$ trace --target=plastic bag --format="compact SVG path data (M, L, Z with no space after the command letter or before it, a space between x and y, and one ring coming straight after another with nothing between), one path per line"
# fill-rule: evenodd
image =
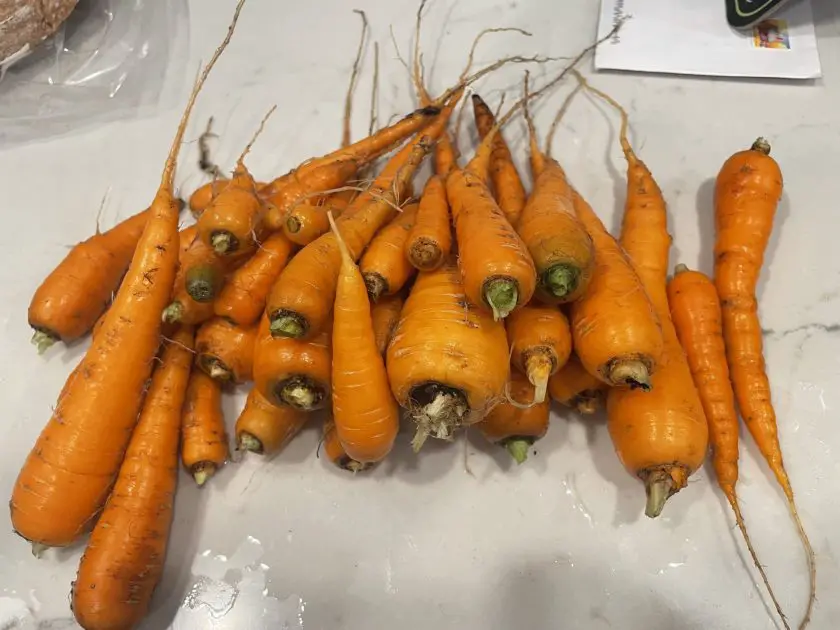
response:
M177 83L185 67L189 31L187 0L80 0L75 10L55 34L36 46L25 56L8 60L0 69L0 147L65 133L106 121L139 114L157 105L168 81Z

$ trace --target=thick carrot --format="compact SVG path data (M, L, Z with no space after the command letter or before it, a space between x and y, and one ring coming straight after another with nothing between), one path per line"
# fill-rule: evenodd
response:
M433 271L444 263L452 247L452 230L450 212L444 179L434 174L427 182L422 194L414 223L405 242L405 251L408 261L420 271Z
M649 170L637 157L627 139L627 115L625 110L609 96L590 86L579 76L580 81L588 90L609 102L621 115L620 143L627 163L627 189L620 242L632 261L661 324L664 346L658 368L651 378L651 391L614 388L607 393L608 428L618 456L629 472L644 483L647 496L646 515L653 518L660 514L668 498L686 486L688 478L703 464L708 444L708 427L701 402L670 316L666 290L669 252L672 240L667 228L667 212L664 197Z
M400 317L404 301L401 295L397 294L384 297L371 306L371 314L377 349L381 355L384 355Z
M375 464L358 462L349 457L340 442L334 422L328 420L324 425L322 444L323 449L330 462L339 468L354 473L363 471L373 466Z
M490 175L498 205L511 225L516 227L521 213L526 203L527 195L507 144L499 131L492 142L490 162ZM474 115L479 137L482 141L494 126L496 122L494 114L480 96L474 93L472 99Z
M216 315L226 318L241 326L250 326L257 323L265 307L266 301L271 288L293 253L294 245L281 233L275 233L268 237L253 256L240 267L228 275L218 295L213 303L213 309Z
M437 271L420 273L402 310L401 317L388 348L386 365L393 392L398 402L409 411L418 428L412 445L418 451L428 436L449 440L457 427L479 421L488 410L502 398L509 371L509 355L504 325L468 301L458 268L450 261Z
M260 323L255 344L253 371L255 386L265 398L275 405L286 405L306 411L319 409L328 404L330 394L331 364L330 336L327 330L310 339L304 340L272 336L267 316L264 316Z
M542 403L545 399L549 378L565 365L571 353L571 333L567 317L558 308L531 304L514 311L507 320L506 326L511 352L511 361L513 366L528 378L529 382L534 386L534 403Z
M237 448L267 456L272 456L284 448L301 429L311 416L304 412L285 405L277 406L270 403L255 386L249 392L244 408L236 421L235 432Z
M785 616L753 547L742 515L735 488L738 478L738 419L723 340L721 307L715 287L711 280L702 273L690 270L684 265L677 265L672 279L667 286L669 308L676 332L685 354L706 415L712 448L712 459L719 486L730 505L755 566L759 572L777 611L786 627Z
M577 410L581 414L594 414L603 403L607 387L605 383L585 370L577 355L573 352L564 366L549 378L548 390L552 399L567 407Z
M146 614L153 593L163 571L177 481L179 432L181 420L180 412L185 396L192 359L193 330L188 326L178 330L163 352L160 364L154 371L136 428L133 433L111 494L97 522L80 563L72 594L72 610L79 624L86 629L134 628Z
M334 300L336 283L341 263L341 259L334 233L330 232L320 237L301 250L284 269L272 290L266 311L270 319L272 335L298 338L311 336L324 329ZM394 204L399 202L394 193L411 179L443 129L460 95L459 91L448 103L436 121L391 158L370 189L358 197L337 221L349 249L357 259L379 229L394 216Z
M183 409L181 429L181 461L200 487L219 470L229 458L228 439L221 404L221 385L201 370L193 369L190 377Z
M149 217L128 270L100 331L80 363L71 375L49 421L29 455L17 479L10 502L12 525L21 536L39 545L62 546L71 544L92 526L109 493L137 421L145 388L160 341L161 312L170 297L177 265L179 204L173 193L175 167L187 120L204 81L231 38L243 1L239 1L226 37L214 54L193 88L167 158L159 189L150 208Z
M721 301L723 330L727 356L737 403L744 422L783 491L807 555L810 577L810 594L806 611L800 625L801 629L809 623L816 592L816 571L814 554L798 513L791 484L784 466L777 425L763 354L762 333L758 316L755 290L773 224L776 208L784 190L780 166L770 156L770 145L760 137L749 149L737 152L727 159L717 176L715 188L715 213L716 231L714 280Z
M200 327L196 336L196 365L214 379L220 382L241 383L252 379L254 347L257 330L256 323L249 326L240 326L223 317L215 317L205 323Z
M399 291L417 271L409 262L405 255L405 243L416 218L418 204L411 203L403 207L400 213L373 238L359 261L359 266L372 301L376 303L383 295L391 295Z
M546 400L533 404L536 397L535 388L524 375L513 372L506 392L510 400L503 401L494 407L481 422L477 423L476 427L489 442L504 447L519 465L527 459L528 451L535 442L544 436L548 429L550 409L550 402Z

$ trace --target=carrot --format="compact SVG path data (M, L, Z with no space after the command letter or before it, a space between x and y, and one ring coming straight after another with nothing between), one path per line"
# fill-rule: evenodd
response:
M332 216L328 215L341 255L341 265L337 283L333 315L332 346L332 413L339 439L346 452L352 459L365 463L382 461L390 451L399 430L399 408L392 395L383 358L377 344L365 280L355 263Z
M668 302L674 327L685 354L707 418L712 448L712 459L719 486L732 508L738 526L755 565L761 576L773 603L785 626L788 627L785 616L753 547L742 516L735 488L738 480L738 417L726 358L721 321L722 317L720 304L714 283L706 276L681 264L676 266L673 279L667 285Z
M418 204L410 203L404 207L400 213L374 237L360 259L359 266L372 301L376 303L383 295L391 295L399 291L410 279L416 271L405 256L405 245L408 235L416 220Z
M226 261L220 258L199 238L195 238L186 250L180 248L178 268L171 293L171 300L160 316L162 321L168 323L180 323L190 325L199 325L213 316L213 301L197 301L190 294L187 288L187 270L202 268L208 271L204 278L211 280L203 286L212 286L221 281L217 279L224 274L223 266ZM196 272L193 281L198 280Z
M415 221L406 239L405 248L406 257L411 264L420 271L433 271L443 264L452 247L452 231L450 213L444 180L438 175L434 175L427 180L417 211Z
M191 246L197 235L197 227L195 224L181 229L179 233L179 266L182 258Z
M228 275L213 304L213 310L217 316L224 317L241 326L250 326L257 323L264 309L268 295L276 279L293 254L294 246L283 233L275 233L268 237L253 256L240 267Z
M341 262L340 252L334 234L330 232L320 237L301 250L284 269L272 290L266 311L270 319L272 335L298 338L311 336L324 329L335 297L335 288ZM459 91L448 103L436 121L391 158L368 192L359 195L337 222L348 246L357 259L379 229L394 216L394 204L399 201L394 194L413 178L414 173L429 151L443 128L460 96Z
M255 344L253 370L255 386L268 401L276 405L286 405L306 411L320 409L328 403L330 394L331 364L330 336L327 331L320 333L311 339L304 340L271 336L268 318L264 316L260 323Z
M373 464L357 462L348 456L338 437L338 435L335 425L332 421L327 421L324 426L322 442L324 451L331 463L340 468L354 473L363 471L373 466Z
M525 206L527 196L520 177L514 164L513 158L506 142L499 131L492 142L490 161L490 174L496 197L499 206L509 223L513 226L517 226L520 214ZM494 114L480 96L474 93L472 99L474 115L479 137L482 141L494 126L496 122Z
M305 246L329 230L329 223L327 219L327 211L332 211L335 217L339 217L351 202L357 192L351 188L335 193L326 198L322 204L307 202L299 204L289 212L283 226L283 232L290 241L296 244Z
M417 426L413 447L419 451L428 436L447 440L458 427L479 421L492 406L502 398L509 371L509 360L507 340L503 324L468 301L458 268L450 261L436 271L420 273L407 299L387 352L386 365L393 393L399 404L408 410Z
M228 382L240 383L251 380L257 326L253 325L246 327L240 326L222 317L215 317L202 325L196 336L196 365L214 379L222 383Z
M244 408L236 421L235 432L237 448L267 456L273 455L282 450L301 429L310 418L310 414L285 405L277 406L272 404L254 387L249 392Z
M371 314L377 349L379 350L380 355L384 355L400 317L403 304L403 299L398 293L397 295L385 296L371 306Z
M199 218L216 197L228 186L230 180L226 178L214 178L213 180L204 184L195 190L190 197L188 203L191 212L195 218Z
M181 429L181 459L183 464L193 477L200 487L221 468L229 457L228 441L221 404L221 385L201 370L195 370L191 373L184 404Z
M528 451L535 442L544 436L548 429L550 408L550 402L545 400L532 404L536 397L535 388L524 375L512 373L507 395L511 398L496 405L476 427L489 442L504 447L518 464L522 464L527 459Z
M784 466L775 413L771 399L769 380L766 373L762 347L762 334L758 316L755 289L773 224L775 212L783 190L782 173L777 163L770 155L770 145L760 137L749 149L737 152L727 159L717 176L715 188L715 217L716 229L714 282L721 301L723 332L726 345L726 353L738 408L750 433L784 493L793 519L806 552L810 577L810 594L806 611L800 625L802 629L809 623L816 592L816 571L814 554L798 513L790 480Z
M72 594L72 610L79 624L86 629L134 627L146 615L152 595L162 574L170 529L177 479L180 412L185 396L192 358L193 329L183 326L165 347L160 364L154 371L137 425L132 435L111 494L97 522L80 563Z
M586 371L574 351L564 366L549 378L548 390L552 399L583 414L594 414L602 404L605 394L606 386L603 382Z
M221 290L228 272L236 268L250 258L250 252L240 252L231 256L221 257L199 237L193 243L188 251L184 253L183 273L184 289L191 299L201 303L212 302ZM176 282L176 288L181 283Z
M565 365L571 353L571 334L567 317L557 308L542 306L531 304L511 313L507 321L506 328L511 351L511 360L514 367L527 376L529 381L535 387L533 403L542 403L545 399L549 378Z
M161 312L169 299L177 266L179 205L173 193L174 170L187 121L197 96L208 74L231 38L244 0L239 1L225 39L216 51L194 86L169 152L159 188L151 205L149 217L128 270L100 332L69 379L49 421L26 460L17 479L10 502L12 525L21 536L39 546L65 546L71 544L92 526L109 493L139 415L142 399L160 341Z
M664 345L658 368L651 378L651 392L615 387L607 393L608 428L616 451L626 469L645 484L647 499L645 514L652 519L660 514L668 498L686 486L688 478L702 465L708 447L708 427L700 400L683 350L670 317L666 289L669 252L672 240L667 228L667 212L664 197L649 170L637 157L627 139L628 118L625 110L609 96L591 86L578 74L580 83L613 106L621 115L620 143L627 163L627 192L620 241L634 265L661 325Z

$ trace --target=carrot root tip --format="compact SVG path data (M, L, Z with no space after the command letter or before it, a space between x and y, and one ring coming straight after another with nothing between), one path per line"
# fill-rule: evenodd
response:
M527 438L511 438L505 442L504 446L517 464L520 465L526 461L528 456L528 452L533 442L533 441Z
M302 317L298 314L286 311L278 311L275 315L271 317L270 327L270 331L273 337L279 337L300 338L304 337L307 331L308 327Z
M216 472L216 465L211 462L200 462L194 465L191 470L194 480L199 487L203 486Z
M558 299L564 299L575 292L579 284L580 270L574 266L564 263L560 263L550 268L544 273L542 282L547 291L553 296Z
M414 414L414 419L417 426L415 435L412 441L412 446L415 453L420 451L428 437L444 440L451 440L454 429L461 425L469 410L463 394L459 391L437 385L431 383L426 394L432 394L431 401L426 404L418 406Z
M31 545L31 550L32 554L36 559L40 559L45 551L49 549L49 545L46 545L42 543L33 542Z
M263 454L263 446L261 441L253 435L247 432L242 432L238 437L238 449L259 454Z
M323 388L309 378L301 376L294 376L279 383L276 388L276 395L278 400L282 403L300 410L307 411L311 411L319 408L326 395L326 393Z
M518 301L518 288L517 284L514 280L506 278L496 278L488 281L484 287L483 294L486 302L493 312L494 320L498 321L505 318L516 308Z
M767 140L762 137L758 137L755 141L751 146L751 150L759 152L769 156L771 151L771 146Z
M650 473L645 481L645 485L647 498L645 510L645 515L651 518L655 518L660 515L668 499L675 493L674 482L669 472L658 470Z
M32 337L31 342L36 348L39 355L43 354L44 352L58 341L57 337L47 332L40 330L35 330Z
M216 253L222 255L231 253L239 249L239 243L237 238L229 232L225 231L218 231L211 234L210 243L211 246Z
M674 274L675 276L685 272L689 271L689 268L684 264L680 263L675 266L674 270Z
M608 380L615 386L626 386L632 389L641 389L644 391L650 391L650 371L645 362L637 359L630 360L620 360L613 363L608 370Z
M525 362L526 371L529 381L535 388L533 400L533 404L538 404L545 401L549 377L550 377L555 366L553 358L547 352L532 352L527 358Z
M347 457L345 461L338 462L339 467L350 472L354 474L367 470L373 466L373 464L359 462L351 458Z
M572 405L580 414L589 415L595 414L600 406L600 393L588 390L579 394L572 403Z
M366 288L371 301L376 303L380 297L388 292L388 282L381 274L374 272L363 273L363 277Z
M431 271L436 269L443 262L443 254L438 243L426 237L420 237L415 241L410 249L410 261L418 270L425 271Z
M229 382L233 381L233 373L228 366L217 357L209 354L199 354L197 360L198 366L209 376L213 379L220 382Z
M185 287L187 292L195 301L204 303L213 301L221 285L221 279L216 270L211 267L202 266L192 267L186 272L185 279Z
M184 307L179 301L174 301L162 311L162 321L166 323L176 323L180 321L183 315Z

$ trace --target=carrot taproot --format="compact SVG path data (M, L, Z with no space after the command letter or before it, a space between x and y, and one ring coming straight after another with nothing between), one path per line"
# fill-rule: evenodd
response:
M525 375L512 372L506 394L510 398L501 402L490 410L484 419L475 425L487 440L506 449L517 464L521 464L526 461L529 450L534 443L545 435L548 429L550 410L550 401L544 400L534 403L537 397L536 390Z
M281 273L270 294L267 309L273 335L298 338L311 336L324 329L335 297L335 288L341 262L340 254L334 233L328 232L305 247L295 256ZM371 189L357 198L337 221L350 250L357 259L379 229L391 219L395 212L394 207L399 201L395 193L410 181L444 127L461 94L457 92L449 101L436 121L408 143L389 161L372 185Z
M364 463L353 460L346 452L339 439L335 424L331 421L327 421L324 425L322 441L322 447L327 457L331 463L341 469L354 473L360 472L370 468L375 465L372 463Z
M332 348L332 415L340 441L346 452L354 460L366 463L382 461L391 450L399 430L399 408L391 392L383 357L377 343L366 282L354 261L332 216L328 215L341 255L341 265L338 277L333 313Z
M257 328L255 324L248 326L241 326L223 317L215 317L202 324L196 335L196 365L212 378L220 382L241 383L252 379L254 348Z
M814 553L796 507L792 486L784 464L778 433L777 419L772 403L770 386L763 355L762 333L758 315L755 291L776 212L783 190L782 172L778 164L770 155L770 145L764 138L758 138L749 149L736 152L725 161L717 176L715 186L715 219L716 231L714 281L721 302L723 330L727 358L738 408L750 433L783 492L807 557L810 580L810 591L807 607L799 627L803 628L809 623L816 595L816 563Z
M504 325L470 302L466 295L459 270L451 260L437 270L419 274L405 304L387 351L386 365L393 393L399 404L408 410L417 426L413 444L418 451L429 436L448 440L458 427L479 421L492 406L502 398L509 373L509 353Z
M564 366L549 378L548 387L549 394L552 399L565 406L574 409L584 415L594 414L603 403L607 386L601 379L597 378L584 369L577 355L573 352Z
M415 222L418 207L418 203L408 203L392 221L381 229L373 238L359 261L359 267L372 301L376 303L382 296L396 293L409 281L416 271L405 256L405 243L409 233Z
M371 305L371 314L376 342L380 355L384 355L400 317L404 301L400 293L395 295L385 296L375 303Z
M283 337L275 337L271 334L269 320L265 315L261 320L255 343L253 370L255 386L267 400L276 405L286 405L306 411L320 409L330 401L331 363L330 336L328 330L306 340Z
M275 281L293 254L295 247L283 233L274 233L265 240L253 256L237 269L228 275L213 303L213 311L218 316L226 318L241 326L250 326L257 323L265 307L268 295Z
M608 95L590 85L582 76L578 75L580 84L615 108L621 117L619 140L627 165L627 190L620 237L620 242L633 264L660 323L664 344L659 366L650 378L651 392L642 389L614 388L607 393L608 429L619 458L627 470L644 483L647 499L645 514L652 519L658 516L669 498L686 486L688 479L704 462L708 444L708 426L700 399L671 318L667 297L668 262L672 239L668 232L666 202L649 169L636 155L627 139L628 117L624 108Z
M244 408L237 419L235 427L237 449L268 456L272 456L284 448L299 432L310 418L312 414L284 405L277 406L268 401L255 386L249 391Z
M160 365L155 368L137 425L132 435L112 491L98 520L82 557L72 589L72 611L80 626L90 630L135 627L147 613L152 595L162 574L172 518L178 466L178 445L182 406L189 377L192 359L193 329L181 326L163 350Z
M159 188L151 205L149 217L127 272L100 332L69 379L50 419L27 458L16 481L10 503L12 526L19 535L39 546L65 546L74 542L92 526L110 491L138 417L146 384L160 343L161 313L171 294L177 264L179 204L173 192L175 168L187 121L199 92L211 70L231 39L244 0L240 0L226 35L194 85L169 151Z
M405 245L405 254L409 262L419 271L433 271L444 263L452 247L452 230L450 212L444 180L438 175L434 175L428 179L421 196L414 223L408 235Z
M738 419L723 338L721 305L713 283L704 273L689 270L685 265L679 264L667 286L668 302L674 327L685 354L704 409L709 428L713 463L719 487L729 503L742 536L778 614L787 628L786 618L754 549L742 515L736 491L739 452Z
M194 368L191 373L184 403L181 428L181 461L199 486L203 486L225 463L229 457L228 438L221 403L221 385L202 370Z
M565 365L571 353L571 334L568 318L558 308L533 304L529 304L513 312L506 320L506 327L511 353L511 361L513 366L528 378L529 382L534 386L534 403L542 403L545 399L549 378Z

